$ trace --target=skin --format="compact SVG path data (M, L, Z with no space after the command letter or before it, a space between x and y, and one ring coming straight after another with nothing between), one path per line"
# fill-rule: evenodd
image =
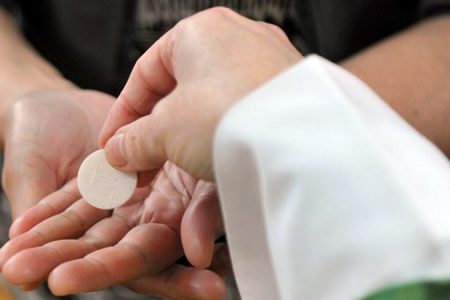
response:
M206 180L214 180L212 165L212 146L215 129L224 113L234 104L247 94L265 82L302 59L301 55L288 40L285 34L276 26L247 19L225 8L215 8L200 13L181 22L154 44L137 62L127 83L110 112L100 135L100 145L105 147L107 158L115 167L126 170L147 171L157 169L168 159L184 169L195 177Z
M44 196L60 187L76 174L77 164L96 147L95 138L114 100L111 96L98 92L81 90L68 80L64 79L58 71L46 61L31 47L17 30L13 21L5 11L0 8L0 31L3 41L0 46L0 63L2 67L0 74L0 145L4 152L3 187L7 194L14 218L20 215ZM79 134L80 139L87 141L86 145L76 145L69 141L74 134ZM42 178L46 181L36 184L36 178ZM64 166L68 166L68 172L62 171ZM55 144L60 148L46 147ZM42 150L42 145L47 146Z
M435 144L446 156L450 157L450 107L450 51L450 15L447 14L426 20L375 45L342 62L342 66L363 80L375 91L410 124Z
M212 146L215 130L226 111L246 95L287 68L300 61L302 57L293 47L279 29L264 23L251 21L223 8L216 8L198 14L181 22L152 47L147 52L137 63L126 86L109 114L100 136L100 144L105 147L110 162L118 168L147 172L147 181L162 169L168 159L197 178L214 181L214 172L212 162ZM408 121L425 134L433 133L432 140L448 154L446 146L448 123L449 84L445 84L450 75L447 67L450 60L448 52L449 29L447 16L426 21L343 62L343 66L364 80L381 95ZM176 279L179 285L174 285L173 290L185 283L177 275L197 271L191 268L182 273L176 264L168 269L168 277L145 274L127 285L141 292L158 293L158 289L151 286L153 282L160 283L167 278ZM22 252L18 251L3 265L17 263ZM410 52L411 47L425 59L417 61ZM180 293L169 297L183 299ZM197 277L189 277L197 279L205 275L196 272ZM411 68L411 72L404 72L404 67ZM62 237L56 236L53 241L58 242ZM207 209L198 216L210 213ZM421 78L416 74L427 74ZM410 92L413 86L416 92Z
M5 265L4 274L13 283L26 290L35 288L52 274L53 269L69 259L77 259L97 250L116 245L122 237L113 232L101 232L109 242L96 248L88 245L81 246L84 250L80 252L69 250L81 242L74 241L91 227L98 228L97 223L106 218L111 218L119 214L133 226L129 226L127 232L121 231L123 237L128 236L128 242L133 243L138 236L130 233L155 220L138 223L131 219L141 214L150 214L155 207L145 209L144 204L127 213L114 212L112 216L91 212L89 207L79 200L79 196L72 198L77 188L71 184L83 159L96 148L99 131L114 100L111 96L100 92L83 90L62 77L60 73L37 53L23 38L6 12L0 9L0 32L2 36L0 47L0 143L4 152L3 187L7 195L15 221L10 230L10 243L1 249L0 269ZM179 208L173 207L174 211L167 214L178 215L177 223L171 218L162 220L162 228L176 227L178 236L167 237L167 244L155 242L153 250L158 253L162 263L150 260L140 265L140 272L128 273L120 278L107 278L95 285L85 286L76 283L77 273L70 269L56 268L57 275L49 278L50 288L59 295L104 288L116 283L130 283L130 288L149 293L154 292L161 296L181 299L185 296L201 295L197 298L219 299L224 292L223 282L218 274L204 269L214 262L214 241L220 230L221 219L195 218L197 209L201 211L203 206L199 200L186 203L193 206L183 209L187 216L181 219ZM68 227L62 227L56 234L36 243L35 226L42 232L54 232L59 220L67 215L76 216L89 216L83 228L74 236ZM28 259L47 254L40 248L60 238L68 240L57 245L69 252L60 256L58 261L43 260L36 265L26 263ZM176 262L181 254L180 240L189 240L184 246L192 263L202 269L179 266ZM51 198L67 204L55 210L48 209L47 203ZM144 276L147 284L145 288L130 281L139 279L139 275ZM171 184L157 186L159 193L170 193ZM170 180L177 182L180 172L169 172ZM205 203L215 199L215 193L208 192ZM15 257L17 253L31 247L27 255ZM123 265L132 264L133 256L122 260ZM75 283L68 287L69 280L63 281L57 278L73 278ZM221 272L228 269L225 262L216 269ZM30 271L29 276L20 275L19 269ZM94 278L98 274L93 271L85 276ZM15 266L29 265L29 269L17 268ZM149 186L149 197L155 197ZM73 211L69 208L72 204L77 208ZM180 228L194 228L188 232ZM147 199L143 203L154 201ZM10 258L15 260L6 263ZM65 242L73 246L65 246Z
M301 56L275 28L243 18L225 8L217 8L199 14L182 22L164 36L139 59L124 89L108 115L100 136L100 145L105 147L107 159L114 166L123 170L147 172L159 167L165 160L169 159L198 178L214 180L212 157L214 133L221 119L230 107L263 83L300 60ZM450 155L450 85L447 80L450 76L450 16L443 16L425 21L366 50L343 62L342 66L362 79L378 93L403 117L439 147L445 154Z
M111 212L94 208L81 199L74 180L65 185L63 189L47 196L15 222L11 230L17 235L0 250L0 265L5 279L12 284L19 286L26 290L31 289L48 279L49 288L56 295L64 295L101 289L117 284L127 284L129 288L137 291L174 299L223 299L226 289L221 276L205 268L211 264L220 272L226 270L227 256L223 259L223 248L215 248L214 240L222 231L221 217L214 184L197 180L168 161L150 185L137 190L131 201ZM183 256L183 246L193 253L191 259L200 269L173 263ZM182 246L180 238L180 231L185 231L183 237L187 239ZM212 264L213 254L216 251L220 253ZM193 222L206 217L210 220Z
M44 197L60 188L77 174L78 168L84 158L96 148L96 138L108 111L113 102L113 97L99 92L73 89L69 91L45 90L30 92L15 100L4 120L4 164L2 178L2 183L11 205L13 216L17 217ZM87 112L87 106L82 106L83 102L89 102L91 111Z

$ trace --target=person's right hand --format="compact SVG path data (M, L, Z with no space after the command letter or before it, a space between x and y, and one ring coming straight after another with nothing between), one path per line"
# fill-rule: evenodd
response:
M46 90L31 92L17 99L11 107L3 126L4 162L2 178L3 188L9 200L14 219L27 209L33 206L41 199L62 187L68 181L76 176L79 166L84 158L96 148L96 143L99 131L114 99L110 96L101 92L76 89L72 88L67 90L51 91ZM12 238L23 231L20 227L15 227L14 232L9 232Z
M301 55L288 40L285 34L276 26L247 19L225 8L214 8L197 14L180 22L151 47L137 62L125 87L110 112L101 133L100 146L105 148L108 161L114 166L123 170L144 171L155 171L167 160L171 161L198 179L213 180L212 153L214 133L222 117L231 106L252 91L301 59Z

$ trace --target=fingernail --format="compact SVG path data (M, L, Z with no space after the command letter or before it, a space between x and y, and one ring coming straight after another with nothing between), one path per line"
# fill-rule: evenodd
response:
M105 152L107 160L112 166L119 167L124 167L127 163L127 161L123 153L123 144L124 134L122 133L114 136L109 140L105 146Z

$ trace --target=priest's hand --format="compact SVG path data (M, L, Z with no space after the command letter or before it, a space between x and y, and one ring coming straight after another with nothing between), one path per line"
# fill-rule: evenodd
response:
M100 135L100 146L105 148L108 161L114 166L123 170L144 171L151 171L159 168L166 160L170 160L197 178L212 181L214 177L212 165L212 147L215 130L224 114L233 104L265 82L300 60L302 56L288 40L285 34L276 26L247 19L225 8L214 8L197 14L182 21L160 39L138 60L125 87L110 112Z

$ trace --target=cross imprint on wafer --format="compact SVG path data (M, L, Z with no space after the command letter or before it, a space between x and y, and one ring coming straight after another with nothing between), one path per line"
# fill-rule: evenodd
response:
M78 187L83 198L90 204L95 207L103 209L113 209L127 202L133 194L137 184L137 172L126 172L113 168L106 160L105 154L103 150L99 150L94 152L85 159L81 165L78 174Z

